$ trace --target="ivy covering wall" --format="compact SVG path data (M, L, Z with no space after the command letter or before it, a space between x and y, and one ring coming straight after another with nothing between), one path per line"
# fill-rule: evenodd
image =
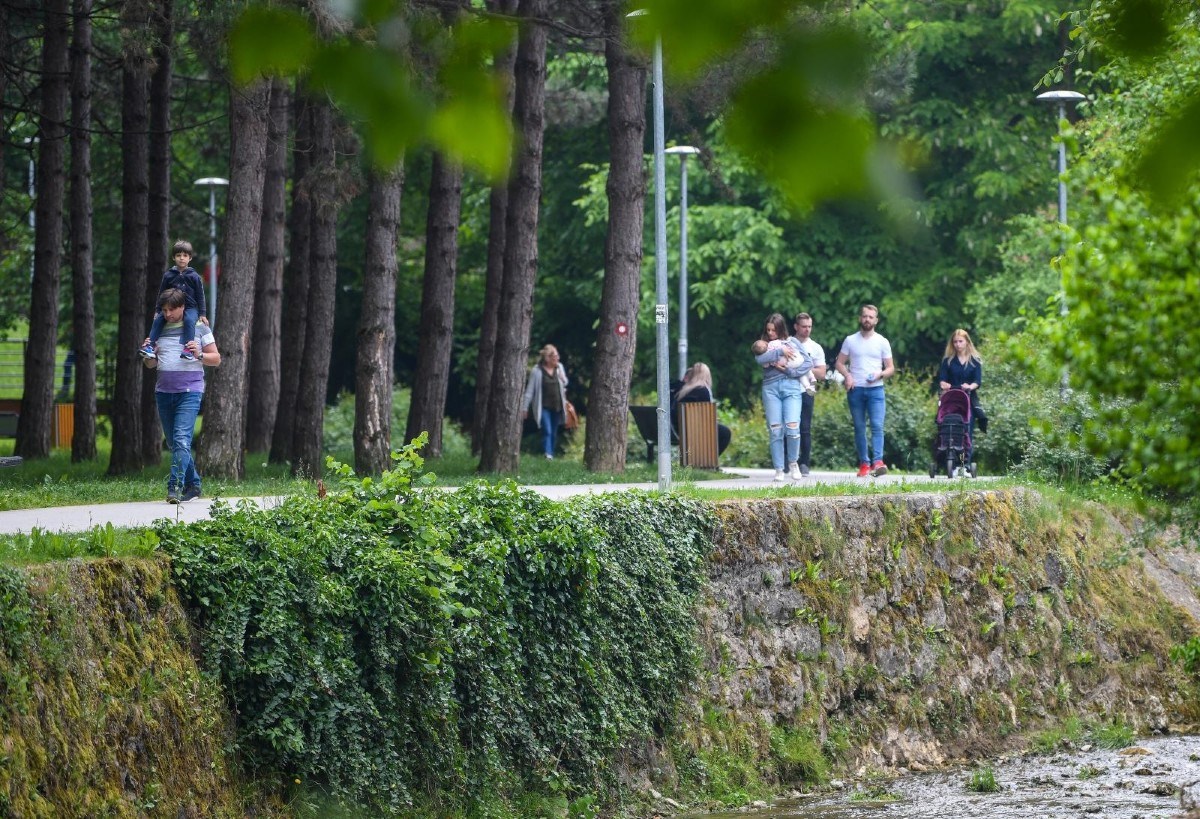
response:
M696 501L634 493L553 502L510 484L469 486L452 493L416 487L420 460L408 450L379 481L354 479L344 470L342 486L325 497L294 497L267 513L219 505L211 522L161 528L162 547L171 555L176 583L199 630L203 667L218 676L239 722L239 750L258 776L315 784L345 798L398 813L435 803L441 813L460 814L511 793L581 794L612 789L617 751L668 726L698 664L694 611L713 525L711 512Z

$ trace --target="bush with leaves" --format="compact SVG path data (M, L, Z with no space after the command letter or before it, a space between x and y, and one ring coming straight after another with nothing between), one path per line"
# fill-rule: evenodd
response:
M342 484L325 498L295 497L267 512L216 504L212 521L184 526L164 524L158 532L172 559L178 586L198 624L205 665L220 677L239 721L240 744L255 767L325 784L335 793L395 814L434 800L445 810L468 810L487 794L569 793L613 784L607 762L625 744L664 728L697 665L692 605L701 585L712 520L699 502L637 493L582 498L563 505L508 484L473 484L451 493L425 488L421 459L410 446L393 454L394 468L378 479L355 479L346 466L333 464Z

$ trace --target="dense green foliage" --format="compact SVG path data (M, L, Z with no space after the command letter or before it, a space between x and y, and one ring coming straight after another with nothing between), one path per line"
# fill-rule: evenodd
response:
M355 480L341 466L342 484L325 498L294 497L267 514L219 506L211 522L159 529L182 594L200 626L205 666L220 677L235 711L241 714L240 745L257 768L324 784L343 795L400 813L436 793L444 809L467 808L485 794L523 790L555 794L612 786L611 754L630 741L668 727L684 683L697 669L692 606L701 582L711 515L696 501L631 493L555 503L507 484L473 484L450 494L430 489L412 447L396 454L395 467L378 480Z
M1187 501L1178 508L1195 518L1200 488L1200 424L1195 409L1200 400L1200 378L1194 365L1200 341L1194 317L1200 301L1200 177L1181 166L1176 198L1169 204L1155 202L1139 190L1137 166L1155 151L1155 128L1180 113L1200 91L1200 38L1194 25L1180 29L1154 62L1116 62L1104 72L1117 90L1096 100L1094 117L1081 129L1066 136L1085 151L1071 182L1081 191L1082 227L1074 234L1063 264L1069 316L1041 327L1058 359L1067 366L1080 404L1086 407L1085 441L1094 454L1119 464L1127 477L1152 492Z

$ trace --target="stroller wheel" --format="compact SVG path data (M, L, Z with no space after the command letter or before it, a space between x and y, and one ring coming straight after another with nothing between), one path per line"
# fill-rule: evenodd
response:
M977 465L974 461L970 465L970 475L972 479L977 478L978 473L977 472Z
M955 463L953 457L949 457L946 463L946 473L948 478L952 480L955 476Z
M931 479L936 477L937 473L937 466L936 462L931 462L931 465L929 469L929 475Z

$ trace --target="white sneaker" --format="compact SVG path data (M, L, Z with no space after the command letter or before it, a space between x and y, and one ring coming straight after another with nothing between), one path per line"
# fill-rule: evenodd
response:
M789 476L793 480L800 480L802 477L798 464L794 463L790 466Z
M775 470L774 476L772 480L776 482L782 482L786 480L786 476L784 470Z

